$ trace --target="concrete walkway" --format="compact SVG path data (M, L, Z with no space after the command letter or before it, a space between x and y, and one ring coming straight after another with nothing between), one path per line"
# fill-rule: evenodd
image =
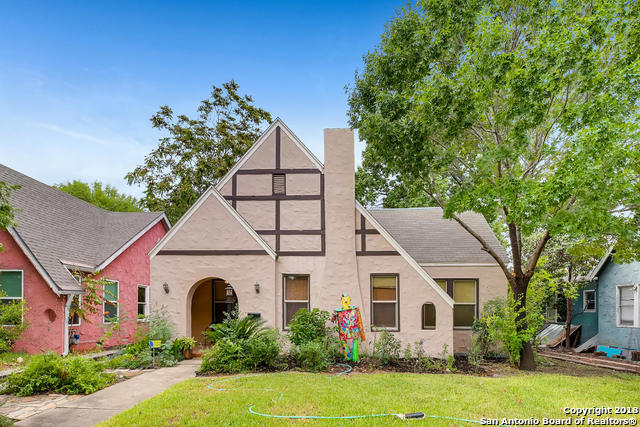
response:
M173 367L157 369L116 384L92 394L69 401L64 402L59 406L32 416L15 424L19 426L53 426L90 427L136 405L141 402L163 391L167 388L186 379L194 377L200 363L200 359L182 361Z

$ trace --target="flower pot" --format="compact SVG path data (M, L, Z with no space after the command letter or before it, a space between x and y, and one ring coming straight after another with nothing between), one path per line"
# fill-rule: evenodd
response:
M184 349L183 351L183 355L185 359L192 359L193 357L193 353L192 349Z

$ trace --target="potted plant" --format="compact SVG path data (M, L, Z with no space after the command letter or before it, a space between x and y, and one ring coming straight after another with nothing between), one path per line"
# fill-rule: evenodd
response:
M182 352L185 359L192 359L193 355L193 349L196 344L196 340L192 337L180 337L175 340L175 344L180 351Z

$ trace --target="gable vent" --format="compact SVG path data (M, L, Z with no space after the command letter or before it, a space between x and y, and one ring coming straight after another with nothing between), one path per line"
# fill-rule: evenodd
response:
M282 195L286 194L286 185L285 174L273 174L272 177L272 191L274 195Z

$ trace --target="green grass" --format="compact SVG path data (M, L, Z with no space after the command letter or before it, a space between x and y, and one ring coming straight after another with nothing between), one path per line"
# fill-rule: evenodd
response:
M15 367L24 365L29 359L30 355L26 353L20 353L7 352L3 353L0 353L0 370L10 369ZM17 363L17 359L20 357L24 358L23 359L23 365Z
M164 392L104 422L102 426L143 425L159 426L164 425L280 425L296 423L337 425L340 421L289 420L266 418L250 414L247 409L253 404L256 412L284 415L318 415L331 416L385 413L404 413L422 411L428 414L471 419L513 417L566 418L563 407L614 406L640 406L640 376L622 374L578 377L563 375L538 373L530 374L518 373L501 377L484 377L448 374L403 374L395 373L353 374L337 377L321 374L287 372L243 377L215 385L228 391L212 391L208 386L221 378L196 378L177 384ZM348 425L383 425L404 423L400 420L372 418L352 421ZM454 421L428 419L417 423L444 426L473 424Z

